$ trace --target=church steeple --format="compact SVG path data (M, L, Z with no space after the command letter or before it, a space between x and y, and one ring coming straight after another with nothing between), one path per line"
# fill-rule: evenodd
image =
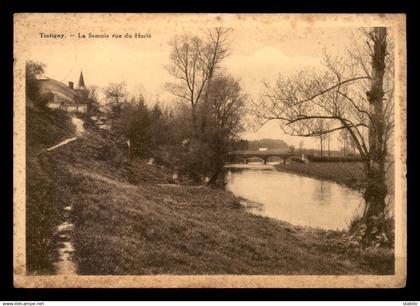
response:
M85 85L82 71L81 71L78 83L78 88L80 89L84 89L86 88Z

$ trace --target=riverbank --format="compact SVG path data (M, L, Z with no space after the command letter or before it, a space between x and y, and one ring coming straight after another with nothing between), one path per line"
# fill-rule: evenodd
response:
M275 165L275 168L280 171L292 173L319 179L332 181L346 186L353 189L360 189L365 181L365 176L362 168L362 164L358 162L311 162L309 163L301 163L279 164Z
M275 165L275 168L279 171L287 172L324 180L328 180L345 186L357 190L361 190L363 187L366 180L366 177L363 171L363 165L359 162L312 162L308 163L301 163L279 164ZM393 167L390 167L387 178L387 182L389 194L394 194L394 174Z
M343 232L318 230L302 228L280 221L250 214L239 204L239 200L229 192L204 186L157 184L146 177L126 179L91 171L87 172L77 167L72 169L68 175L77 175L71 190L78 200L74 202L75 244L78 254L76 258L80 274L384 274L393 273L393 255L391 249L361 250L351 247ZM130 164L134 173L154 173L153 180L159 179L165 182L167 169L139 160ZM78 192L83 185L90 187Z
M122 201L107 200L111 193L105 193L98 199L99 203L88 204L84 201L77 207L76 236L77 260L80 274L371 274L387 274L393 272L393 255L389 250L360 251L349 247L339 232L300 229L289 224L271 219L250 215L242 209L235 198L221 190L214 190L204 187L198 194L197 189L189 186L169 187L143 186L137 189L128 190L129 186L121 187L114 186L111 191L112 195L120 197Z
M234 196L225 190L203 186L177 185L173 184L171 169L142 160L129 160L126 143L117 135L90 127L87 122L85 126L87 133L83 137L54 150L41 155L29 154L27 178L29 199L26 210L38 208L50 211L47 219L43 219L42 210L31 212L34 219L28 225L27 231L39 231L36 237L48 240L50 244L42 245L42 253L28 250L27 256L31 273L54 273L53 265L56 248L53 231L66 217L73 225L71 238L75 249L72 259L78 267L78 273L86 275L199 274L322 274L326 275L347 274L394 274L394 256L392 250L382 248L361 250L351 245L344 232L300 228L284 222L248 213ZM43 133L42 126L37 124L29 127L34 134ZM37 150L50 145L50 141L36 144ZM68 216L62 215L66 206L73 207ZM44 124L64 124L58 120ZM42 254L45 258L41 264L37 260ZM28 244L35 248L37 239ZM67 137L72 134L73 130L62 135ZM32 134L32 139L38 139Z

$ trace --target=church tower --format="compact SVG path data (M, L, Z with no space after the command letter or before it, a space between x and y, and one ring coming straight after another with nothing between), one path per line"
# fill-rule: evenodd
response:
M84 79L83 74L83 72L81 71L78 83L77 89L82 89L86 90Z
M79 79L78 84L75 90L77 91L80 99L80 103L87 103L88 97L88 91L85 85L83 74L82 70L79 77Z

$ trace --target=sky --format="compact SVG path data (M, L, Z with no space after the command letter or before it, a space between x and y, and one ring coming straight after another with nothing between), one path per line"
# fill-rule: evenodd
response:
M26 58L46 63L46 76L65 83L69 81L77 82L82 69L86 86L97 85L102 88L111 82L125 82L130 95L142 94L153 101L157 98L167 104L175 103L173 97L164 89L164 83L174 81L164 67L169 64L170 47L168 43L175 35L187 33L201 33L209 27L208 23L193 23L178 19L178 23L171 20L156 22L147 18L125 23L115 19L95 22L86 18L69 18L67 23L62 20L51 19L47 23L45 19L34 19L27 27L28 33L27 37ZM350 42L354 28L338 27L279 26L274 23L266 23L252 19L234 23L224 22L233 28L229 35L230 55L223 61L222 68L239 80L242 88L251 98L256 98L263 91L263 81L273 82L280 73L287 75L307 67L320 68L324 49L331 53L337 53ZM279 127L277 122L269 122L257 131L247 130L241 136L246 139L272 138L285 140L289 144L297 147L303 139L303 148L319 148L319 140L312 138L302 138L285 135ZM137 39L116 39L110 38L84 39L78 38L78 34L122 34L135 32L145 34L150 32L151 38ZM64 39L40 38L40 33L66 34ZM338 142L332 139L331 148L338 148Z

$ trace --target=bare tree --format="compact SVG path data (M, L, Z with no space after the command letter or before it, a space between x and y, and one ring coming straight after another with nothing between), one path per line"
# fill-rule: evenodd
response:
M267 85L267 92L255 106L254 111L261 124L271 120L280 120L284 131L292 135L310 137L346 129L364 162L364 170L367 177L364 193L365 205L363 243L376 244L389 241L385 235L385 201L387 190L385 178L386 168L387 145L393 129L392 115L393 77L392 59L388 59L387 28L378 27L368 31L363 31L366 49L351 53L344 57L325 56L325 71L320 72L304 71L288 78L280 77L274 86ZM317 127L319 119L330 123L329 127L321 133Z
M176 82L166 84L167 89L175 96L190 103L191 109L191 113L193 130L197 131L198 124L197 111L197 107L200 101L207 90L211 80L222 59L226 57L228 52L225 41L225 37L227 30L221 28L217 28L207 32L204 39L196 35L192 36L191 35L175 36L170 43L171 49L171 56L170 54L171 63L166 68L171 75L178 80ZM204 100L208 100L208 94Z
M331 122L327 120L323 119L316 119L313 128L314 128L313 132L314 136L319 137L320 143L320 155L322 158L324 150L323 149L324 141L329 135L328 131L330 130L331 126Z
M355 155L357 150L354 142L350 134L345 130L341 130L339 134L338 139L341 142L342 146L342 152L344 156L351 154L351 155Z
M347 131L345 130L341 130L338 136L338 140L340 141L342 146L341 149L343 156L349 155L348 154L350 145L351 137Z
M126 87L125 83L111 83L106 87L104 88L104 92L106 100L106 105L109 110L114 114L115 114L119 117L121 114L123 104L126 102L127 94Z
M209 107L209 94L212 82L213 77L217 72L220 66L221 61L228 56L229 52L229 44L227 40L227 35L231 28L224 28L218 27L214 29L207 31L207 37L208 43L206 49L208 50L204 54L207 63L207 68L209 72L209 76L207 82L207 86L204 97L203 101L205 110ZM202 112L201 125L201 132L203 132L207 124L207 120L206 111Z

